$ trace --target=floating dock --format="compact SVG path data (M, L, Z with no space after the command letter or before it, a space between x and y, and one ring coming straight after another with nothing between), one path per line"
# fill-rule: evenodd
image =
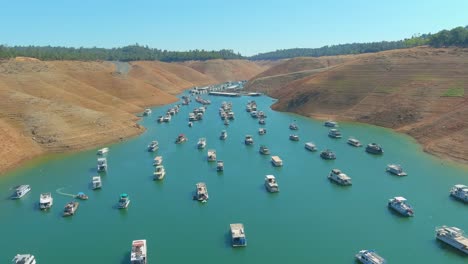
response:
M234 97L240 97L241 95L240 93L224 92L215 92L211 91L210 93L209 91L209 95L219 96Z

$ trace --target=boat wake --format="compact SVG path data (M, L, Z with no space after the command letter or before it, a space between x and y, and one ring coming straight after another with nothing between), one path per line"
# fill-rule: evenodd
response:
M61 187L63 188L58 188L56 191L57 193L61 195L68 196L75 198L76 196L75 194L71 194L60 191L66 187Z

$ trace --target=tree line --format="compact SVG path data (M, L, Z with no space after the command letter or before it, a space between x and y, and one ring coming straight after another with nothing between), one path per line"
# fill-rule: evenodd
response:
M274 60L291 58L296 57L312 57L353 54L370 53L388 50L408 48L425 45L436 47L445 47L449 46L468 47L468 26L464 27L459 27L449 30L443 30L434 34L429 34L417 35L403 40L393 41L387 41L364 43L354 43L326 46L319 48L298 48L277 50L272 52L262 53L249 57L244 57L240 54L228 49L224 49L216 51L197 50L181 51L172 51L162 50L136 44L118 48L107 49L105 48L84 48L41 46L14 46L0 45L0 59L14 58L19 56L36 58L42 60L82 60L86 61L97 60L124 61L131 61L144 60L151 61L155 60L169 62L194 60L229 59Z
M236 53L232 50L224 49L216 51L197 50L181 51L170 51L151 48L147 46L141 46L137 44L118 48L107 49L105 48L84 48L41 46L15 46L11 47L4 45L0 45L0 59L20 57L31 57L43 60L82 60L86 61L97 60L120 61L135 61L139 60L172 62L177 61L201 60L222 59L237 59L244 58L238 53Z
M313 57L339 55L370 53L388 50L408 48L425 45L427 45L438 48L451 46L468 47L468 26L464 27L458 27L451 30L443 30L434 34L429 34L417 35L403 40L395 41L386 41L366 43L355 43L326 46L319 48L302 48L286 49L270 52L258 54L249 58L252 60L274 60L298 57Z

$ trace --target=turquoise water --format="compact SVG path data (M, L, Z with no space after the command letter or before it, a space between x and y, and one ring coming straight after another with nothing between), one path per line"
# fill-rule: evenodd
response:
M195 123L192 128L187 126L188 113L200 105L194 102L187 106L181 106L181 111L168 123L159 124L153 121L169 107L154 108L152 116L144 118L141 123L149 129L143 135L111 146L108 157L109 171L102 175L103 190L91 191L89 184L95 172L96 150L52 157L33 163L0 178L0 186L3 196L0 202L0 263L8 263L16 253L30 253L35 255L39 264L77 263L129 263L131 240L147 238L149 263L355 263L354 254L361 249L375 249L391 263L467 263L468 258L435 240L434 227L442 224L457 226L468 232L468 206L449 198L448 192L453 185L459 183L468 184L468 169L436 159L422 152L419 146L409 138L386 129L366 125L346 123L340 124L343 139L332 139L327 136L328 129L320 122L294 115L276 112L269 109L273 99L266 97L247 97L233 98L209 97L213 104L208 107L204 120ZM415 218L403 218L388 210L386 206L388 199L400 195L406 197L415 209ZM64 205L72 198L56 193L57 188L66 193L86 192L90 198L81 202L75 217L61 217ZM234 249L230 246L229 223L244 223L248 241L248 247ZM267 113L266 135L258 136L258 119L252 119L245 110L246 101L256 99L259 109ZM364 148L355 148L346 144L347 136L355 136L364 143L377 142L386 150L383 156L375 156L365 153ZM332 168L339 168L353 178L353 187L343 187L331 183L325 178ZM222 101L231 101L237 118L226 129L218 115L218 109ZM335 161L325 161L319 158L319 152L308 152L303 148L306 141L314 141L319 149L330 148L338 155ZM152 160L157 155L163 155L167 175L163 181L152 181ZM200 181L206 182L211 200L204 204L192 200L195 184ZM53 192L55 206L48 212L39 211L37 203L41 192ZM273 155L278 155L283 159L284 168L271 167L270 157L258 154L259 144L266 144ZM20 184L30 184L32 192L20 200L10 200L11 188ZM225 161L224 173L216 173L216 164L206 162L207 149L215 149L219 158ZM271 194L266 192L263 183L266 174L275 174L281 193ZM384 169L388 163L401 163L408 174L407 178L388 175ZM132 203L126 211L115 208L120 193L124 192L129 194ZM288 124L295 120L299 127L300 142L290 142ZM158 140L161 148L155 153L148 153L145 148L151 140ZM190 140L184 144L176 145L174 141L179 133L185 133ZM243 141L245 134L254 134L255 146L244 146ZM199 151L195 145L200 137L207 137L207 148ZM222 129L228 130L228 138L225 142L218 139Z

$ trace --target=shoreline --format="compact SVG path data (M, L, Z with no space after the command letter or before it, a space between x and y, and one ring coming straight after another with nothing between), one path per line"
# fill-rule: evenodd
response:
M45 158L50 155L67 154L71 154L92 149L101 147L107 144L111 145L116 143L125 141L143 134L146 130L146 128L138 123L133 124L139 129L134 131L136 132L125 136L112 139L99 141L99 144L92 144L96 142L91 142L87 144L84 144L79 147L70 148L66 150L50 151L41 151L30 156L20 159L8 164L6 167L0 168L0 177L1 177L37 160ZM341 118L337 115L315 114L304 115L300 113L284 111L280 111L272 106L279 100L270 96L268 96L274 100L270 108L275 111L297 114L304 117L317 120L324 121L332 119L339 122L350 122L370 125L392 130L393 132L406 135L415 141L420 146L422 151L443 162L448 162L455 166L460 166L464 168L468 168L468 159L457 159L450 156L443 152L431 151L430 148L430 144L425 144L407 132L397 129L380 126L370 123L361 122L347 118ZM148 107L152 108L165 106L176 102L178 101L173 101L163 104L159 104ZM141 119L141 116L134 113L136 118ZM187 88L182 91L186 91L191 88Z

